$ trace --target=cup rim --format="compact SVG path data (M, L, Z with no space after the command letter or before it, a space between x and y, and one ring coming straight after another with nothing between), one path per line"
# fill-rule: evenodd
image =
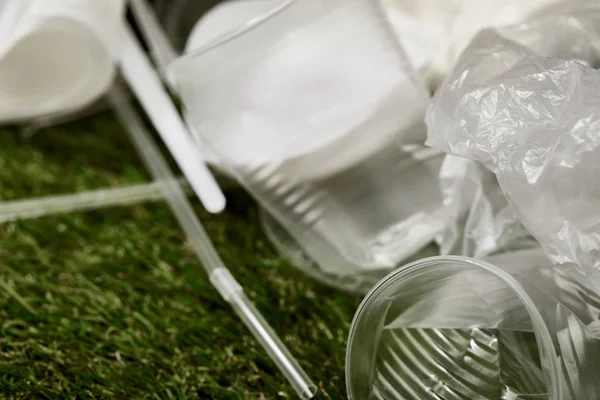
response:
M350 361L353 354L353 348L352 344L356 339L357 329L379 295L400 279L409 279L412 275L437 264L448 263L456 263L467 266L480 268L496 276L506 282L509 287L514 291L527 309L533 325L538 346L544 353L540 354L543 361L547 361L543 366L547 376L553 378L547 383L548 393L554 393L553 399L558 400L562 399L562 376L560 372L560 366L557 361L559 357L556 352L550 332L540 312L531 298L524 289L513 276L490 263L465 256L457 256L443 255L420 259L408 264L393 271L375 285L364 298L358 307L351 324L348 336L345 366L346 389L349 400L355 400L352 388L350 370Z
M226 43L230 42L265 23L284 11L299 0L287 0L275 6L269 11L253 18L240 26L232 30L220 37L191 52L185 53L174 60L168 69L173 72L179 69L189 60L200 56Z

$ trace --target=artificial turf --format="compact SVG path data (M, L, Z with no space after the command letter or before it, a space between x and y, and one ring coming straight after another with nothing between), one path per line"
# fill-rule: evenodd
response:
M91 398L124 399L259 399L296 398L292 389L210 283L165 203L160 202L0 224L0 399L68 399ZM222 215L208 215L197 202L195 207L224 261L271 324L318 385L320 399L345 399L344 365L345 348L350 321L361 298L330 289L311 280L279 258L259 227L257 206L243 190L234 187L227 190L228 208ZM31 137L24 137L17 128L0 128L0 201L148 182L148 176L119 123L109 111L71 123L46 129Z

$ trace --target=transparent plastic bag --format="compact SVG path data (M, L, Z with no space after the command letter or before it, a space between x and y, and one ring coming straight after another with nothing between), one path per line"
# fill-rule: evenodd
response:
M527 267L518 269L496 258L494 263L513 276L543 316L560 363L562 399L594 399L600 397L600 385L597 381L600 352L600 281L598 272L600 241L600 192L596 183L600 160L600 73L591 67L598 62L600 46L600 7L594 2L587 5L533 21L523 25L481 32L463 53L451 75L437 93L427 113L428 144L454 155L468 158L482 164L496 175L500 188L521 222L538 241L549 260L545 266L525 258L516 260ZM480 292L490 286L485 280L472 281L472 275L444 280L430 292L432 304L421 304L421 310L439 310L442 297L457 305L454 296L471 296L463 280L468 279L472 293L492 297L481 302L487 307L487 319L471 308L478 303L474 299L460 302L463 316L446 307L446 321L462 327L500 326L513 324L516 310L495 306L511 304L508 298ZM400 318L396 326L404 326L406 321ZM507 253L506 257L517 257L520 253Z
M124 0L4 0L0 9L0 122L16 122L36 117L73 112L84 108L106 93L111 86L116 74L116 61L119 50L119 38L125 4Z
M576 10L565 16L545 19L529 25L530 32L524 27L506 29L508 37L501 31L488 30L481 33L465 51L451 76L437 94L427 116L429 131L427 144L453 154L478 160L495 173L504 193L526 227L542 245L555 264L577 266L580 273L598 279L596 271L600 266L600 188L597 184L596 172L600 167L600 140L598 136L600 125L600 72L572 58L581 59L592 65L598 60L600 48L600 8L591 5L586 9ZM544 37L544 44L531 45L537 52L508 38ZM556 41L552 42L547 39L551 32Z
M437 241L440 247L440 254L456 254L478 258L495 253L538 247L538 243L523 226L502 193L494 174L486 169L483 165L476 161L465 158L447 155L444 160L440 172L440 181L447 217L447 222Z

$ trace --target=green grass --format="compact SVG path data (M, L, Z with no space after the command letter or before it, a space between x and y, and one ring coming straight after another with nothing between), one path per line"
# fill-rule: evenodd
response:
M29 398L186 399L296 398L292 389L211 285L165 203L155 203L0 224L0 399ZM344 366L345 347L350 322L360 298L329 289L309 279L278 257L259 227L256 206L244 191L234 188L227 191L228 210L222 215L207 215L198 204L194 205L224 261L321 390L318 399L345 399ZM109 112L70 124L47 129L26 140L16 129L0 129L0 199L6 200L146 182L149 178L122 129Z

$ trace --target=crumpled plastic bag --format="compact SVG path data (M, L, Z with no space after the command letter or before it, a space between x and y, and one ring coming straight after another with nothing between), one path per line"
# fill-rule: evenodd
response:
M504 37L503 31L487 30L481 32L464 52L451 76L437 94L427 114L429 133L427 144L452 154L479 161L496 174L500 186L525 226L541 244L554 264L576 265L579 272L598 279L597 271L600 266L600 187L597 183L596 171L600 171L600 72L578 61L582 59L591 65L600 57L600 8L591 6L564 16L531 24L528 31L523 27L507 29ZM516 42L519 37L526 44L531 37L546 38L531 48ZM551 31L555 41L547 39Z
M446 226L437 239L441 254L453 254L479 258L500 252L514 251L538 247L539 245L527 230L523 227L516 214L504 196L493 173L488 170L479 162L465 158L451 155L447 155L441 167L440 174L440 181L446 215Z
M43 116L66 113L82 109L106 93L116 77L116 60L119 53L121 27L125 4L123 0L0 0L0 123L13 122Z
M561 365L563 398L594 399L600 397L600 387L597 381L600 350L600 189L596 175L600 170L600 72L593 68L600 59L600 3L590 2L582 7L513 27L485 30L476 36L460 57L454 70L437 93L427 113L428 137L426 144L467 160L461 162L474 168L479 163L494 174L511 210L540 244L545 254L554 266L534 269L521 276L524 289L535 298L549 297L552 301L536 301L555 344ZM471 327L474 321L454 326ZM461 188L454 186L455 194ZM463 185L470 186L468 179Z

